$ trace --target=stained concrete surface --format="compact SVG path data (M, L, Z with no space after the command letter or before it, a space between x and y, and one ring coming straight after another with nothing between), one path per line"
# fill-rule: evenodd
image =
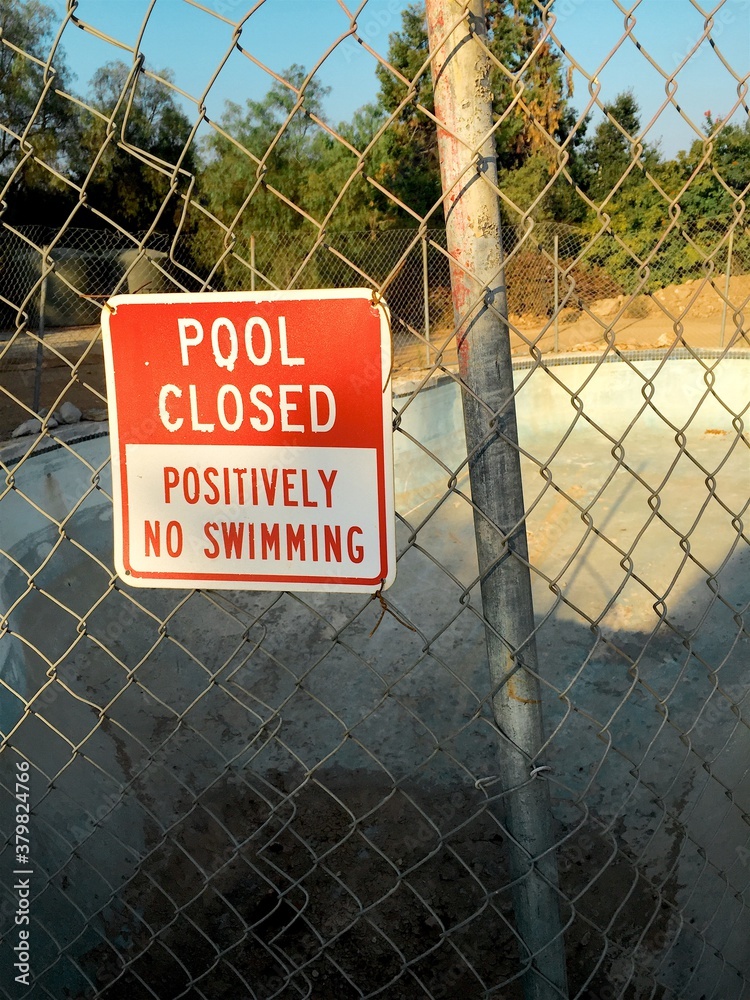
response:
M4 550L3 607L12 609L0 648L0 730L38 767L36 855L49 881L36 902L41 957L52 964L43 982L86 992L78 967L101 961L101 939L135 902L119 885L131 886L179 825L185 837L218 787L256 822L264 810L246 805L249 792L269 801L314 782L326 802L369 788L381 803L396 785L421 798L422 817L434 801L481 816L498 778L497 736L491 723L485 646L479 610L458 391L449 378L417 394L395 396L403 431L395 438L399 571L388 600L408 627L368 599L349 595L135 591L113 584L107 436L93 437L24 461L0 507L0 549ZM607 897L620 900L624 921L600 973L644 995L656 983L672 997L741 997L750 974L746 944L750 920L740 893L747 888L748 734L740 705L747 692L749 565L738 521L747 507L750 468L736 422L747 406L750 361L727 359L709 376L700 362L651 360L600 366L580 364L516 371L524 479L548 748L545 753L560 832L563 890L583 892L577 911L598 915ZM670 920L639 917L627 907L645 891L658 887ZM403 818L381 823L395 862L405 853ZM601 956L589 945L572 977L580 985ZM625 873L607 858L611 838L630 863ZM344 837L345 823L325 815L329 841ZM496 979L515 974L511 965L484 970ZM450 491L444 466L458 473ZM212 821L204 842L219 835ZM582 805L591 819L581 829ZM72 961L55 961L61 948Z

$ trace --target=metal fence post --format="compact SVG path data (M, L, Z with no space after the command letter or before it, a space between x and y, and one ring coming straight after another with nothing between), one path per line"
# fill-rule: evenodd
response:
M423 286L424 322L426 345L426 366L429 367L431 363L430 325L429 292L428 255L427 237L425 233L422 238L422 252Z
M45 318L47 274L45 269L48 246L43 246L42 251L42 274L39 297L38 338L36 353L34 390L32 408L38 415L40 406L41 394L41 386L43 363L43 341L45 330Z
M475 527L495 721L499 730L500 775L504 799L517 931L523 946L525 1000L548 1000L568 996L549 790L546 781L537 774L538 755L544 742L534 629L534 622L517 431L503 261L488 58L478 37L487 37L482 0L426 0L443 193L459 359Z
M554 248L553 252L554 256L554 352L559 354L559 235L555 232L554 239Z
M250 290L254 292L256 289L256 238L253 233L250 238Z
M724 292L724 301L722 309L722 314L720 338L720 349L724 349L726 323L728 306L727 305L730 289L730 283L732 263L734 232L734 227L730 228L728 243L728 251Z

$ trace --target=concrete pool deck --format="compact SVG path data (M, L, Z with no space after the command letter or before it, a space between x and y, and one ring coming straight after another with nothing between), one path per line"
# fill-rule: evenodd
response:
M167 827L184 814L186 790L198 798L221 773L247 772L271 784L279 774L313 774L328 762L353 779L450 789L472 780L491 790L498 769L478 593L458 385L446 374L415 394L400 382L393 400L400 419L395 445L399 572L387 598L410 629L387 613L373 633L380 614L378 603L352 595L136 591L112 582L108 436L102 424L65 429L65 441L16 465L32 442L24 438L0 450L15 483L0 499L3 607L11 609L0 648L0 731L56 785L39 806L41 863L51 872L82 841L89 871L106 873L111 885L130 877ZM749 730L736 706L747 694L748 635L740 620L750 595L750 562L740 523L750 495L750 464L739 421L750 400L750 357L736 351L724 360L648 356L602 364L583 360L515 369L539 655L555 809L563 829L574 829L583 805L666 891L683 920L700 917L703 938L750 977L746 946L750 918L720 874L729 870L734 890L749 883L735 852L747 842ZM688 974L695 939L686 933L654 975L684 998L713 994L720 962L708 955ZM60 898L51 891L36 912L52 926L61 920ZM104 822L87 823L106 802L116 811L116 836ZM89 875L99 900L109 896L100 874ZM95 913L82 890L70 902ZM74 952L91 945L81 928ZM728 978L723 997L741 996ZM73 824L81 836L61 834Z

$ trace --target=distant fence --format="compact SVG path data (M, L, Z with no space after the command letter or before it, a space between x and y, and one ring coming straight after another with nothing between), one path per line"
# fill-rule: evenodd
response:
M39 303L44 293L44 328L96 325L103 301L113 293L150 293L199 289L201 275L214 289L255 290L294 287L348 287L365 284L383 288L392 311L395 354L430 364L435 355L434 344L449 336L453 328L449 268L444 229L333 232L316 248L314 233L261 231L248 239L238 238L226 260L208 278L214 258L200 242L189 238L173 244L167 235L154 234L145 239L108 230L69 228L62 233L36 226L0 230L0 323L9 330L24 320L35 330L39 320ZM571 319L595 308L601 301L630 296L630 315L636 317L647 308L643 299L667 286L707 277L719 293L730 276L750 273L750 227L741 221L729 230L730 220L716 217L688 227L677 226L646 263L610 233L593 233L563 224L531 222L526 229L506 225L503 230L510 318ZM45 287L42 293L42 256L47 258Z
M43 300L44 328L53 328L98 324L103 302L114 292L155 292L174 288L174 283L162 268L167 261L168 237L158 235L150 238L142 248L131 238L110 230L70 228L63 233L41 227L19 227L0 231L0 315L4 327L12 329L25 319L34 329L40 320L40 305Z

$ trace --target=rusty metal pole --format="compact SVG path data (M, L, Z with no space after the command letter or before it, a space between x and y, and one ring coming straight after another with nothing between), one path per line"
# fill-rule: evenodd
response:
M501 733L498 742L517 930L522 943L525 1000L548 1000L568 996L549 787L539 769L539 754L544 742L527 541L514 398L499 206L488 57L477 38L487 36L482 0L426 0L442 182L458 350L475 527L495 721Z

